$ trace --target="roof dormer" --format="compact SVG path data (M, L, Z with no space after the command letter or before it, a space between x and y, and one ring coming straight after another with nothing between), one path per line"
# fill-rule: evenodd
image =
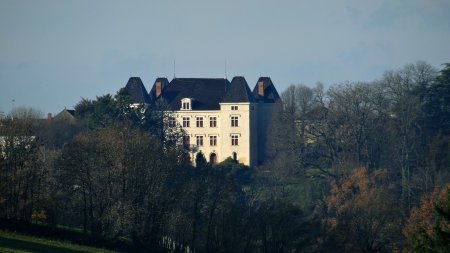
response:
M181 106L180 110L192 110L192 103L194 99L190 98L185 98L181 99Z

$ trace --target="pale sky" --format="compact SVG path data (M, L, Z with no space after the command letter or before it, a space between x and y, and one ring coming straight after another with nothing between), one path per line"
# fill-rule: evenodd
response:
M244 76L252 90L259 76L270 76L280 93L291 84L301 83L312 86L318 81L328 85L349 81L371 81L381 77L385 70L397 69L407 64L422 60L438 68L442 63L450 62L450 0L390 0L368 1L355 0L345 1L328 0L306 1L243 1L177 1L173 0L159 1L82 1L56 0L52 1L22 0L0 0L0 110L7 114L13 106L29 106L39 109L43 112L57 113L66 107L71 109L82 97L91 99L107 93L114 94L125 85L130 76L140 76L149 91L156 77L173 77L175 60L177 77L224 77L226 61L228 80L237 75Z

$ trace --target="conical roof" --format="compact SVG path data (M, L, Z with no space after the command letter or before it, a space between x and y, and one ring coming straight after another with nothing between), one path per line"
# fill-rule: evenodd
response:
M230 87L225 94L222 100L222 102L228 103L247 102L254 102L254 97L244 77L240 76L237 76L232 79Z
M143 103L148 104L151 102L150 97L145 88L140 77L130 77L125 87L125 91L129 94L131 99L133 103Z
M270 78L271 77L260 77L253 90L253 94L256 100L258 101L262 101L266 103L272 103L276 102L280 100L280 97L275 87ZM259 83L263 83L263 89L264 93L262 97L258 93L258 87Z

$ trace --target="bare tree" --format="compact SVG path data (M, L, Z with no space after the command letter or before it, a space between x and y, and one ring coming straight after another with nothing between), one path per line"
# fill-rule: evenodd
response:
M379 82L380 86L384 89L384 95L388 99L390 106L390 139L392 142L392 150L394 165L401 171L402 197L402 203L406 211L411 208L413 191L411 187L411 169L420 167L420 156L424 153L422 149L424 147L423 130L420 123L421 105L421 100L420 91L429 87L435 78L436 74L436 70L429 65L423 62L419 62L415 64L410 64L397 71L387 71ZM430 177L425 174L425 178Z
M17 108L9 114L7 118L1 120L0 127L0 215L5 218L11 218L27 220L31 220L31 216L40 200L39 190L42 186L41 181L43 165L40 156L40 146L35 134L39 119L40 114L37 110L30 108Z

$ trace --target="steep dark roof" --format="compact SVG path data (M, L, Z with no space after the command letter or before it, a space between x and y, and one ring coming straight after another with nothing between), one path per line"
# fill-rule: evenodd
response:
M74 110L70 110L65 108L61 112L54 116L54 119L57 120L63 120L74 121L75 119L75 112Z
M255 100L253 95L244 77L241 76L233 77L230 87L224 96L222 100L222 102L231 102L229 103L238 102L254 102Z
M162 78L160 77L156 79L153 85L151 91L150 89L149 95L151 100L154 101L157 99L156 94L156 83L159 82L161 83L161 90L164 90L169 84L169 82L167 78Z
M272 103L276 102L281 99L277 91L270 78L271 77L260 77L253 90L253 94L257 101L262 101L268 103ZM263 83L264 91L264 95L265 96L261 97L258 95L258 85L259 81Z
M75 110L66 109L66 110L70 115L75 116Z
M125 91L129 94L133 103L145 103L149 104L151 101L150 97L142 82L142 80L138 77L130 77L125 87Z
M174 78L163 90L161 96L169 105L172 110L179 110L181 106L181 99L186 98L193 98L192 110L216 110L220 109L220 103L229 87L230 83L227 79L219 78Z

